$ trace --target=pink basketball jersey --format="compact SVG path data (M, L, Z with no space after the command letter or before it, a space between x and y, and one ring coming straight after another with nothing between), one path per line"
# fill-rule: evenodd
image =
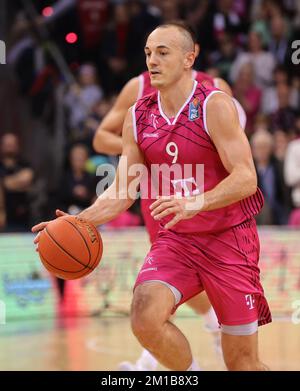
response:
M206 127L206 102L213 93L221 93L219 90L204 83L194 82L194 87L189 97L174 119L170 119L164 114L160 103L160 95L158 91L145 96L137 101L132 111L134 124L135 138L145 158L145 163L148 169L148 180L151 172L156 174L163 163L165 167L177 167L175 171L171 171L169 177L163 174L155 175L151 178L152 189L148 188L147 193L143 192L142 197L153 198L153 188L161 195L168 190L172 194L181 194L185 196L199 194L212 189L220 182L229 175L223 165ZM263 204L263 197L259 188L254 195L229 206L211 211L201 212L191 219L181 221L173 227L174 231L185 233L201 233L221 231L241 223L259 212ZM173 216L161 220L162 225L166 224ZM167 187L165 181L166 177L168 181ZM145 189L144 184L140 187Z

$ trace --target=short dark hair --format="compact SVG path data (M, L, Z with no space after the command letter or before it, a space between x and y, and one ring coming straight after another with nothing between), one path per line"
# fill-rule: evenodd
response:
M172 26L177 27L182 30L184 30L188 33L189 33L194 43L197 43L197 38L195 30L193 29L191 25L186 22L185 20L179 19L175 19L170 21L169 22L163 23L157 26L157 28L163 27L167 27Z
M162 28L166 27L173 26L186 31L191 37L195 45L197 43L197 39L195 30L192 28L190 24L189 25L186 21L179 19L175 19L177 20L172 20L168 22L158 25L157 28Z
M183 20L179 20L172 20L168 22L159 25L155 28L162 28L175 27L185 34L189 38L190 38L193 43L194 47L195 47L196 42L197 44L196 34L192 27L187 23Z

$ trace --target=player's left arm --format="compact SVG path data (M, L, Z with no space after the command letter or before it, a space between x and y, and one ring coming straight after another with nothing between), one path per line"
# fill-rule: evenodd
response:
M207 104L206 119L207 129L223 164L229 175L216 186L203 194L198 196L181 198L172 197L166 198L160 198L151 205L152 215L154 219L158 220L171 214L175 214L173 218L170 222L166 224L165 228L170 228L181 220L191 218L200 212L222 208L248 197L255 193L257 189L257 178L253 160L249 143L243 130L241 129L237 112L231 98L224 94L214 94L209 100Z
M250 146L247 138L239 123L239 119L234 105L231 99L224 94L214 94L209 100L207 104L206 120L208 131L223 164L229 175L214 188L204 194L204 204L201 210L206 211L224 207L241 200L255 193L257 189L257 178Z

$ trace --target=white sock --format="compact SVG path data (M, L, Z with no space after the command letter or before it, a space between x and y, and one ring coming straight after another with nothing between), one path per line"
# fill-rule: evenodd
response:
M200 371L201 369L195 360L193 359L191 366L185 371Z
M205 326L208 331L215 332L220 331L220 329L217 317L215 312L212 306L211 306L207 313L203 315L205 323Z
M158 364L158 361L152 355L148 350L144 349L140 357L136 362L136 366L139 368L147 370L154 371L156 368Z

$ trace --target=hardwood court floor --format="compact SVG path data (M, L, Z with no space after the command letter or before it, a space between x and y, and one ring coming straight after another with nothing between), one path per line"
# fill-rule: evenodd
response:
M119 362L125 360L136 360L141 352L139 345L130 331L129 319L124 317L96 318L86 318L52 319L19 322L15 321L0 326L0 370L116 370ZM295 325L290 321L275 321L271 324L260 328L260 354L262 359L273 370L300 370L300 325ZM225 370L221 360L214 352L212 336L203 330L201 318L176 318L176 323L184 332L190 341L194 355L204 370ZM165 368L159 367L160 370Z

